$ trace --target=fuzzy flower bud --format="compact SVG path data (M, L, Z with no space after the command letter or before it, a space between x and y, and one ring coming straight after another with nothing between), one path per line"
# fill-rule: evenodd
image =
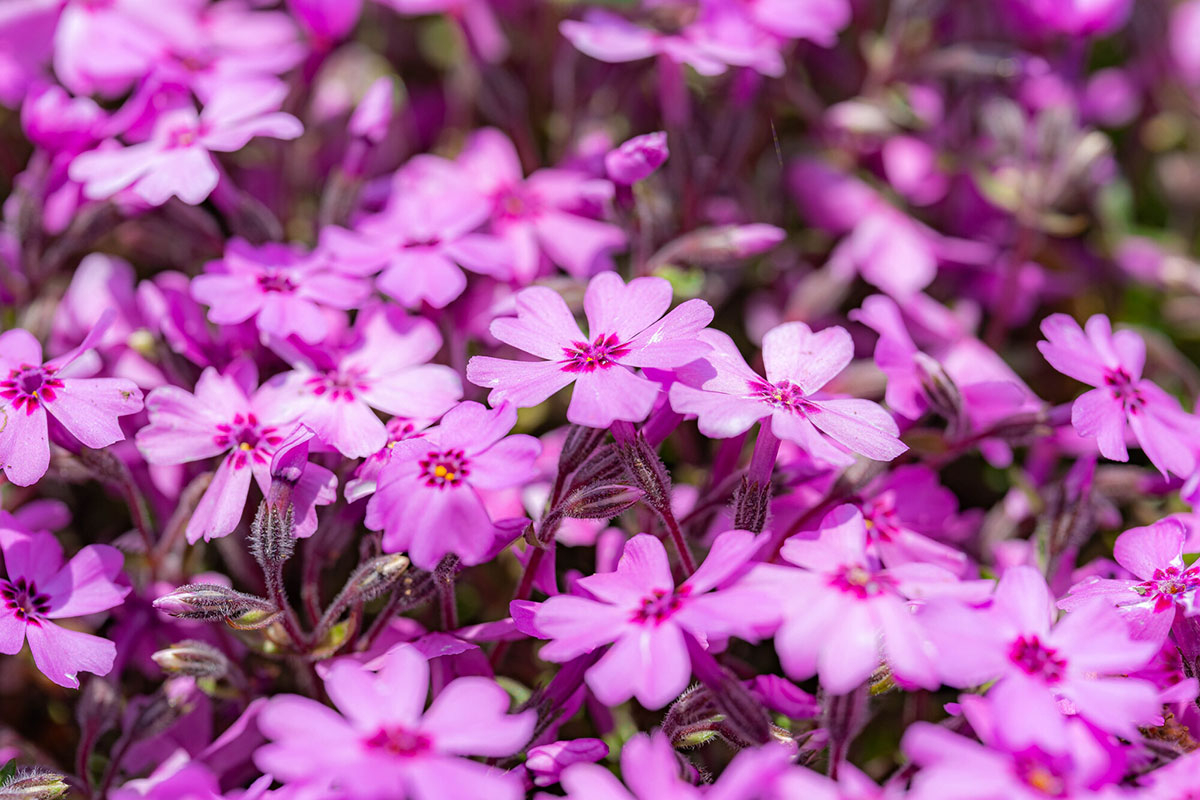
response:
M563 501L563 512L565 516L577 519L608 519L616 516L636 504L646 494L641 490L632 486L618 485L601 485L576 490Z
M195 640L184 640L152 654L152 658L165 672L197 678L219 678L225 675L229 667L229 663L225 655L211 645Z
M0 787L0 800L53 800L65 795L69 787L62 775L38 768L18 771Z
M190 584L178 588L154 601L155 608L171 616L183 619L206 620L210 621L225 620L231 623L261 619L267 624L278 613L278 609L266 599L237 591L218 584Z

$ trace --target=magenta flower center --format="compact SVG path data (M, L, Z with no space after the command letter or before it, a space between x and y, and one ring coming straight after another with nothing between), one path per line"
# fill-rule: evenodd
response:
M495 206L498 216L502 218L515 219L527 218L535 215L540 212L542 204L536 196L520 187L512 187L500 193L497 197Z
M1185 596L1200 587L1200 566L1193 566L1182 570L1174 565L1169 567L1156 569L1151 578L1134 587L1134 591L1143 596L1155 598L1154 610L1159 612L1166 611L1176 603L1186 600Z
M847 565L831 578L830 584L841 591L851 594L860 599L881 595L894 591L895 583L890 576L878 573L860 565Z
M1066 659L1058 655L1057 650L1048 647L1035 635L1019 637L1013 644L1009 653L1010 660L1028 675L1040 678L1047 683L1057 683L1063 679L1067 666Z
M319 397L329 394L332 401L343 400L347 402L355 401L357 393L368 391L370 385L365 378L365 371L360 368L352 368L344 371L331 371L310 377L306 382L312 392Z
M749 386L751 398L783 410L792 411L800 411L804 403L805 395L800 387L786 380L773 384L759 380L750 382Z
M571 347L563 347L564 358L560 363L565 372L592 372L598 369L606 369L618 364L617 359L629 353L629 346L620 342L615 334L600 335L591 342L573 341Z
M181 126L168 131L166 146L169 149L186 148L195 144L199 140L201 133L198 127L191 126Z
M1053 762L1044 754L1035 749L1017 756L1014 766L1014 770L1019 780L1041 795L1048 797L1067 797L1067 783L1064 777L1064 770Z
M252 462L259 464L267 464L275 449L283 440L276 426L262 426L252 412L245 415L239 413L235 415L230 423L223 423L216 426L217 432L214 436L214 443L223 448L233 448L232 463L234 467L240 469Z
M427 486L441 488L457 485L465 480L470 474L469 461L461 449L450 449L443 451L429 451L424 459L419 462L423 478Z
M0 597L9 613L14 614L19 620L37 625L39 620L47 614L50 609L50 600L47 595L39 593L34 582L28 582L22 577L13 582L0 579Z
M690 594L691 586L683 586L671 591L659 589L654 590L649 596L643 598L641 607L634 612L633 621L642 624L658 624L668 619L681 609Z
M285 273L275 270L271 270L260 274L257 278L257 283L260 289L264 292L287 293L295 292L296 286Z
M862 511L869 537L877 541L890 542L898 534L902 527L895 509L895 499L893 493L889 492L871 499L863 504Z
M1141 410L1145 403L1140 391L1126 370L1121 367L1107 370L1104 376L1104 383L1109 389L1114 399L1120 401L1126 413L1135 413Z
M389 726L381 729L364 742L369 749L384 751L391 755L399 757L413 757L432 750L432 740L427 736L417 731L412 731L400 726Z
M0 380L0 397L10 402L13 408L18 410L24 407L27 414L32 415L41 404L56 401L56 391L63 387L62 381L53 377L55 369L41 366L22 365L16 369L12 369L4 380Z

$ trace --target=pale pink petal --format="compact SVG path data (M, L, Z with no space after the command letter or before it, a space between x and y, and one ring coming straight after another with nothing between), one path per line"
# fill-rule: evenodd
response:
M1079 381L1096 387L1104 385L1105 365L1077 322L1066 314L1054 314L1042 320L1041 329L1047 341L1037 342L1038 349L1054 369Z
M116 654L116 648L113 642L93 635L65 629L48 622L27 625L26 634L35 664L44 675L58 685L73 689L79 687L77 674L82 671L102 676L111 671Z
M666 315L663 319L651 325L636 336L629 344L631 353L620 357L620 362L632 366L668 369L683 365L708 353L709 347L696 335L712 321L713 311L710 305L702 300L695 299L686 301Z
M884 598L871 605L883 634L883 644L885 657L895 673L901 680L931 690L937 689L941 684L936 666L934 648L928 641L906 603L894 598Z
M1102 729L1132 739L1138 735L1138 726L1152 726L1163 708L1154 684L1147 681L1127 678L1101 678L1096 680L1074 681L1063 688L1063 694L1074 703L1080 715Z
M1004 572L996 588L994 607L1014 623L1020 632L1044 635L1049 629L1055 615L1054 602L1045 579L1037 570L1027 566L1014 566Z
M565 662L614 641L630 621L630 612L625 609L570 595L556 595L535 608L534 623L539 634L554 640L542 648L539 655L544 661Z
M43 363L41 346L37 339L28 331L20 328L16 328L0 334L0 365L9 369L25 366L36 366Z
M460 448L470 455L477 455L502 439L517 423L517 411L513 405L503 405L490 409L479 403L468 401L460 403L445 414L439 427L439 443L444 448Z
M1128 461L1128 453L1125 442L1125 427L1126 417L1120 402L1114 399L1109 389L1099 388L1087 392L1076 399L1072 408L1072 425L1080 436L1088 438L1096 436L1098 449L1107 458L1117 461Z
M1127 673L1142 668L1160 648L1153 641L1133 641L1117 610L1103 600L1097 600L1065 615L1054 628L1051 639L1052 643L1068 655L1068 663L1073 673Z
M475 385L492 389L488 401L495 406L506 401L519 408L526 408L538 405L575 380L577 373L564 371L558 363L551 361L515 361L484 356L475 356L468 362L467 379Z
M512 268L512 255L510 245L506 240L488 234L466 234L444 245L444 252L457 263L465 268L481 274L490 275L503 280L509 279Z
M447 365L429 364L405 369L401 372L371 381L368 387L359 394L367 404L386 413L414 419L436 418L452 406L462 397L462 384L458 373Z
M620 366L616 366L606 369L577 373L574 390L567 412L567 419L575 424L599 428L608 428L614 420L641 422L648 416L660 391L659 385Z
M625 244L625 235L620 228L612 224L562 212L548 212L539 217L535 223L538 240L548 257L576 278L585 278L597 270L603 256L611 251L623 248Z
M224 451L226 447L215 440L216 427L222 420L192 394L173 386L164 386L153 390L146 399L146 406L152 423L139 431L136 438L138 449L147 461L154 464L176 464L208 458Z
M387 444L387 432L384 424L365 402L354 400L338 400L321 397L311 404L300 420L313 429L322 440L331 445L348 458L362 458L375 453Z
M865 602L852 602L845 605L844 611L827 630L825 640L821 643L817 659L817 669L822 687L834 694L845 694L855 689L865 681L879 665L879 632L872 620Z
M209 153L201 147L191 147L183 149L167 151L157 161L153 168L142 175L133 186L133 191L147 202L155 206L161 205L174 196L191 205L197 205L207 199L219 182L219 173Z
M672 622L667 621L656 626L628 629L605 655L584 676L588 686L600 701L606 705L617 706L633 695L645 708L652 710L661 708L671 702L686 688L691 675L691 667L681 629Z
M207 273L194 277L190 283L192 297L202 304L209 306L208 318L213 322L219 324L237 324L251 318L261 310L265 296L258 287L255 279L249 275L232 275Z
M131 381L117 378L96 378L92 379L64 379L60 388L56 390L56 400L46 402L46 410L83 444L92 448L102 448L125 438L117 418L142 410L142 393Z
M763 358L768 379L772 384L787 380L799 386L805 395L812 394L821 388L846 367L853 357L853 344L849 333L842 327L831 327L815 333L803 322L792 322L780 325L767 332L763 338Z
M521 434L506 437L486 450L471 457L469 482L480 489L493 490L523 485L537 476L537 469L535 462L542 450L542 444L536 437Z
M63 562L62 548L55 536L44 532L30 534L13 529L0 528L0 543L3 547L5 570L9 579L14 580L22 578L31 583L44 584L58 572Z
M878 461L891 461L908 449L898 437L898 428L890 415L879 406L871 401L853 398L809 401L807 416L814 426L835 441L853 451Z
M700 432L711 438L730 438L748 430L758 421L771 413L771 407L758 401L693 388L676 381L669 389L670 406L678 413L696 415Z
M660 319L670 307L672 296L672 286L664 279L656 277L635 278L626 284L616 272L605 272L597 275L589 282L584 301L584 307L588 323L589 335L593 339L601 335L616 334L620 342L629 342L638 334Z
M94 200L105 199L128 187L148 172L157 168L165 156L157 143L148 142L123 148L94 150L80 154L69 164L68 173L72 179L82 184L85 196Z
M23 619L19 619L14 613L6 611L0 615L0 654L13 655L19 653L24 644L26 623Z
M675 587L666 551L661 541L649 534L637 534L626 543L615 572L591 574L580 579L578 585L602 601L628 606L640 605L641 598L650 596L656 591L666 593L673 591Z
M442 758L437 756L416 761L406 769L406 781L411 788L414 800L478 800L483 797L489 800L519 800L525 796L521 782L515 772L506 772L497 767L474 762L464 758Z
M463 755L498 757L512 755L521 750L528 741L535 723L536 713L531 710L518 714L508 714L510 698L507 692L492 680L482 677L463 677L452 682L438 695L422 719L420 729L433 737L440 751Z
M743 530L731 530L718 535L704 561L694 573L683 583L696 593L706 592L720 584L740 569L754 556L759 544L754 534Z
M1182 477L1189 476L1194 472L1196 465L1195 451L1191 448L1196 440L1173 424L1180 412L1177 406L1163 408L1148 402L1140 413L1131 411L1127 417L1129 427L1148 458L1163 475L1171 473Z
M399 252L392 257L389 265L377 279L376 284L381 291L408 307L418 308L423 301L435 308L443 308L462 293L467 283L465 274L460 268L440 253L413 249Z
M597 9L589 9L583 22L567 20L560 23L560 32L581 52L603 61L612 62L624 62L647 58L657 53L657 38L652 31L636 26L615 14Z
M46 615L53 619L79 616L100 612L120 605L131 587L118 585L114 581L120 573L124 559L122 553L111 546L95 544L85 546L47 582L39 587L40 591L50 598L50 609Z
M7 479L17 486L31 486L41 479L49 467L50 457L46 411L40 404L32 413L28 413L28 406L16 410L9 404L0 405L0 463Z
M1117 537L1113 550L1116 561L1139 578L1150 579L1155 570L1172 565L1181 567L1183 547L1188 534L1177 519L1163 519L1149 526L1129 529Z
M558 360L564 357L563 348L575 342L586 341L566 303L558 293L546 287L529 287L516 295L516 305L518 313L517 318L505 317L494 320L490 325L491 334L501 341L542 358Z
M238 468L233 465L233 457L229 456L222 460L190 520L187 529L187 540L193 544L202 538L209 540L227 535L235 529L241 520L248 495L252 471L247 467Z

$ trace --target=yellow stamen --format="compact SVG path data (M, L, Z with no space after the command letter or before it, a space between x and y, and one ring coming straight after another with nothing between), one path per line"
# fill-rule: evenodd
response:
M448 474L447 469L443 465L439 465L435 467L434 472L435 476L441 478L445 478Z
M239 446L242 451L248 452L252 450L252 446L248 443L242 442Z

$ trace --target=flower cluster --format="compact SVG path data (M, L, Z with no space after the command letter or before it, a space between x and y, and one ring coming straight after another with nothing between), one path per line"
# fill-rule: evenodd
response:
M1175 800L1200 797L1200 254L1200 0L927 2L819 0L0 0L0 798L107 800Z

